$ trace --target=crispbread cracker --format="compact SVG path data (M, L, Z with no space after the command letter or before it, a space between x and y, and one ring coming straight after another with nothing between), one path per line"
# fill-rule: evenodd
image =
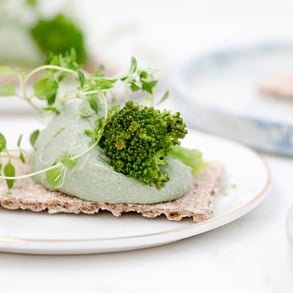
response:
M210 216L216 192L220 185L223 172L223 168L221 164L217 163L213 163L194 180L193 189L181 198L170 202L154 204L115 204L91 202L67 195L63 193L51 191L36 183L30 178L15 181L13 189L8 193L5 181L0 179L0 206L8 209L15 210L19 209L24 210L30 210L36 212L47 211L51 214L56 213L72 213L76 214L80 213L91 214L95 214L103 210L111 212L115 216L121 216L122 213L133 212L138 213L147 218L153 218L162 215L166 216L170 220L179 221L184 218L192 218L194 222L199 222L208 219ZM25 166L18 166L17 169L22 168L21 172L27 172L30 168L27 163Z

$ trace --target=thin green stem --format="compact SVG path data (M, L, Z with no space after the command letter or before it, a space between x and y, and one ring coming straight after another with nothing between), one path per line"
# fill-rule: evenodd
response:
M27 74L25 78L24 79L24 84L26 85L28 81L32 76L41 71L47 70L51 69L56 70L63 72L66 72L72 74L74 77L79 78L78 73L75 71L71 69L59 66L53 65L45 65L38 67L33 70Z
M59 167L63 165L62 162L60 162L56 164L38 171L27 174L22 175L18 176L0 176L0 181L1 179L8 180L16 180L29 178L46 172L54 169ZM99 139L97 139L91 146L84 151L71 158L75 160L83 156L87 153L91 151L94 147L96 147L99 141ZM7 151L7 156L10 160L12 158L10 154Z
M63 163L58 163L54 165L44 169L34 172L31 173L18 176L11 176L13 177L7 176L0 176L0 179L11 180L25 179L28 178L32 177L36 175L38 175L53 169L61 166L62 164Z
M59 71L68 73L72 75L76 78L78 79L79 77L77 72L71 69L65 68L60 66L52 65L44 65L39 67L38 67L31 71L26 75L24 79L21 79L20 86L23 95L23 99L29 103L32 106L39 111L41 111L31 100L30 96L27 93L27 92L26 88L29 80L36 74L42 71L51 69Z
M96 147L99 141L99 139L97 139L91 146L84 151L72 157L73 161L74 160L78 159L86 154Z
M102 92L103 93L113 91L113 89L111 88L109 89L101 89L88 91L84 90L86 91L81 91L82 94L86 96L87 95L97 94Z
M22 99L28 103L29 103L29 105L33 107L33 108L39 112L43 112L42 111L33 101L32 103L32 99L29 97L27 97L23 96L25 97L17 96Z
M32 101L31 97L28 96L26 90L26 86L25 79L19 74L17 74L17 75L19 82L20 86L20 90L22 94L23 95L15 95L19 98L25 101L30 104L33 108L39 112L41 112L40 108L34 103Z

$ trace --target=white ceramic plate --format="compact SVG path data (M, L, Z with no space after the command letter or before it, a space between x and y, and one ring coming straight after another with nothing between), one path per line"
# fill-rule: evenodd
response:
M170 86L175 97L176 106L184 115L190 126L232 139L259 149L280 154L293 155L293 101L272 97L266 97L260 94L258 87L262 82L282 75L293 74L293 45L285 44L266 44L258 46L218 51L195 57L187 62L176 67L171 71Z
M36 213L21 211L8 211L0 208L0 251L10 252L40 254L75 254L98 253L129 250L157 246L200 234L224 225L244 215L256 207L264 198L270 186L270 174L267 166L259 155L253 151L239 144L224 139L206 135L196 132L190 132L184 142L186 146L197 148L204 152L206 159L222 161L225 165L226 173L224 192L218 195L214 209L214 214L212 218L204 222L196 224L189 220L179 222L171 222L164 218L154 219L146 219L134 214L124 215L118 219L107 213L102 213L98 215L71 215L63 214L49 215L45 213Z

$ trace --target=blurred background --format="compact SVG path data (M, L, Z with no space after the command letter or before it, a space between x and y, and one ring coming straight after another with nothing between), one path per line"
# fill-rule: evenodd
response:
M62 14L71 19L84 35L86 50L91 62L96 61L108 64L114 68L121 69L128 65L130 56L134 55L142 62L150 66L157 66L164 69L170 65L177 64L186 60L191 56L207 51L263 41L291 40L293 28L292 11L292 1L286 0L272 0L268 1L260 0L240 0L236 1L228 0L195 0L167 1L159 0L137 1L132 0L118 1L110 0L106 1L74 0L0 0L0 36L2 40L0 44L0 59L4 62L22 62L27 64L41 61L40 47L36 46L36 40L41 36L35 36L32 41L31 31L42 20L52 20L57 14Z
M152 0L148 1L108 1L104 2L82 1L80 8L84 15L84 23L89 34L91 44L97 54L106 61L111 62L115 59L117 65L123 65L129 54L135 55L144 60L149 64L154 64L160 67L188 60L190 57L208 50L212 50L263 41L274 40L291 39L293 30L291 13L292 7L292 1L284 1L240 0L236 1L226 0L189 0L173 1Z
M190 0L172 1L154 0L142 1L126 0L122 1L58 0L0 0L0 64L30 68L42 64L48 52L62 53L74 46L79 60L89 70L93 70L103 63L112 73L123 72L128 69L131 56L135 56L140 66L157 68L163 89L170 88L171 98L179 102L179 109L187 119L188 125L194 127L206 126L203 130L226 136L265 150L293 155L293 109L292 102L261 99L255 84L278 74L293 72L293 35L292 0L237 0ZM7 115L17 108L17 103L12 104L11 99L1 99L0 116ZM257 48L264 44L287 44L281 50L272 51L252 49L247 53L246 48ZM259 127L268 121L279 124L268 132ZM261 134L262 145L253 143ZM230 136L231 126L234 133L239 133L239 136ZM196 60L204 60L204 66L199 66ZM253 119L258 125L251 125ZM221 114L216 117L215 110ZM197 112L195 120L192 115ZM232 115L221 115L228 112ZM293 81L293 73L289 81ZM234 119L237 114L239 119Z

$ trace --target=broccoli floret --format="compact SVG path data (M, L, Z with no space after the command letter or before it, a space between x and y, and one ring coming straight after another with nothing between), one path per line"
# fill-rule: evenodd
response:
M60 14L49 19L41 19L31 28L31 32L32 36L40 50L46 54L49 52L56 54L63 54L73 48L75 49L77 55L77 59L78 63L82 64L87 60L87 55L84 43L84 36L83 32L79 29L73 21L62 14Z
M154 185L158 188L162 188L169 179L167 172L162 167L167 165L167 155L173 146L180 144L180 139L184 137L187 132L186 126L178 112L173 114L166 110L160 111L153 108L139 105L129 100L122 108L117 111L107 120L102 137L99 142L99 146L104 150L106 156L110 159L110 163L116 171L120 172L128 176L133 177L142 182L148 185Z
M191 167L193 176L199 175L197 174L209 165L208 164L205 160L204 162L202 154L199 150L194 149L190 149L180 146L177 145L172 148L169 153L169 156L176 158L180 160L186 165L190 167Z

